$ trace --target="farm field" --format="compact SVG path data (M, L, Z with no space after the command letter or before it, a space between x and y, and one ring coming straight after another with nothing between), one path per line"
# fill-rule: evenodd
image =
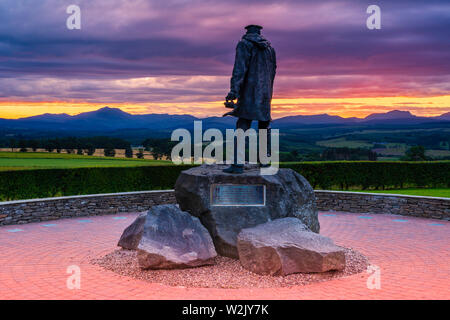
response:
M326 140L316 142L317 145L324 147L343 148L343 147L352 148L370 148L374 145L373 144L368 142L355 140L348 140L345 138L338 138L334 139Z
M136 159L116 158L108 157L86 156L73 154L41 153L0 152L0 171L36 169L65 168L101 167L119 167L144 166L165 164L170 165L172 161L160 160Z
M62 154L70 155L77 155L73 153L71 154L67 154L66 149L62 149L60 153L58 153L55 151L49 153L48 151L42 148L39 148L34 151L30 148L26 148L28 152L20 152L20 148L0 148L0 153L13 153L28 154L26 153L33 154L40 153L49 154L64 155ZM114 158L123 158L128 159L125 155L125 149L115 149L116 154ZM96 148L93 157L99 157L104 158L104 149L100 148ZM149 151L143 150L144 159L149 159L153 160L154 159L152 155ZM133 148L133 158L137 158L137 154L138 154L141 148Z

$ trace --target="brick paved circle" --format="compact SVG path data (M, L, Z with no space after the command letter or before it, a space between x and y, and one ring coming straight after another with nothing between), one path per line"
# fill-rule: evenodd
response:
M368 272L334 280L289 288L262 288L222 289L173 287L145 282L116 274L89 263L90 259L101 256L114 250L123 229L132 222L137 214L122 214L119 219L115 216L105 216L59 220L48 223L38 223L16 226L0 226L0 299L450 299L450 222L446 221L387 215L368 215L344 213L320 213L321 233L334 239L337 244L356 249L368 257L372 265L378 266L381 271L381 289L367 289ZM72 265L79 266L81 271L81 289L67 289L67 268Z

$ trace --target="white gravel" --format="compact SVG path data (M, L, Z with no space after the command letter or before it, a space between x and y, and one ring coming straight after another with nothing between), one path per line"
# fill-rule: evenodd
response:
M136 251L120 249L114 251L102 257L91 260L91 263L124 276L127 276L154 283L159 283L171 286L214 288L265 288L297 286L334 279L360 273L366 270L369 264L367 258L360 253L354 250L345 248L346 262L346 268L342 271L333 271L322 273L299 273L286 276L264 276L252 273L243 268L238 260L220 256L215 258L216 264L212 266L207 266L185 269L161 270L142 270L138 265Z

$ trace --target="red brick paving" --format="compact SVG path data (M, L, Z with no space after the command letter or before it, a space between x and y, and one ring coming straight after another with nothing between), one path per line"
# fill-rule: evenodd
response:
M89 217L92 222L78 222L87 218L69 219L54 221L55 226L45 227L45 223L36 223L18 226L0 226L0 299L450 299L450 222L446 221L385 215L370 215L371 219L361 218L360 214L336 213L334 217L320 213L321 233L334 239L337 244L354 248L367 256L372 264L381 267L381 289L368 289L366 284L369 273L363 273L344 278L299 287L260 289L247 288L237 289L218 289L173 287L150 283L122 276L90 264L90 259L113 251L123 229L132 222L136 214L126 214L127 219L116 220L111 216ZM71 264L81 267L81 289L67 289L66 281L69 276L66 271ZM13 229L23 229L18 232L7 232ZM393 221L397 219L408 220L403 222Z

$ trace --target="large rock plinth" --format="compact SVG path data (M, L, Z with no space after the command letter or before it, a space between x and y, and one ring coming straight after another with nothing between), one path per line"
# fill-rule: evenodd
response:
M198 218L191 216L189 213L181 211L176 205L170 205L153 206L146 215L139 216L124 232L118 244L124 248L138 250L138 261L141 268L146 269L167 269L194 267L205 265L214 264L214 258L216 254L213 242L208 231L201 223Z
M200 219L203 224L209 231L213 239L217 252L222 255L234 258L238 258L236 243L238 233L244 228L252 227L276 219L288 217L295 217L311 230L318 233L320 228L314 193L313 189L305 178L291 169L279 169L275 175L261 175L258 166L246 165L245 169L243 174L231 174L223 173L224 165L203 165L182 172L176 181L175 194L177 201L181 209ZM211 204L211 186L224 184L239 185L264 185L266 190L265 206L216 206Z
M345 253L342 247L336 246L331 239L312 232L298 219L294 218L282 218L251 228L243 229L239 234L237 240L237 245L240 261L243 267L255 273L261 274L278 275L286 275L294 273L299 273L324 272L332 270L342 270L345 266Z

